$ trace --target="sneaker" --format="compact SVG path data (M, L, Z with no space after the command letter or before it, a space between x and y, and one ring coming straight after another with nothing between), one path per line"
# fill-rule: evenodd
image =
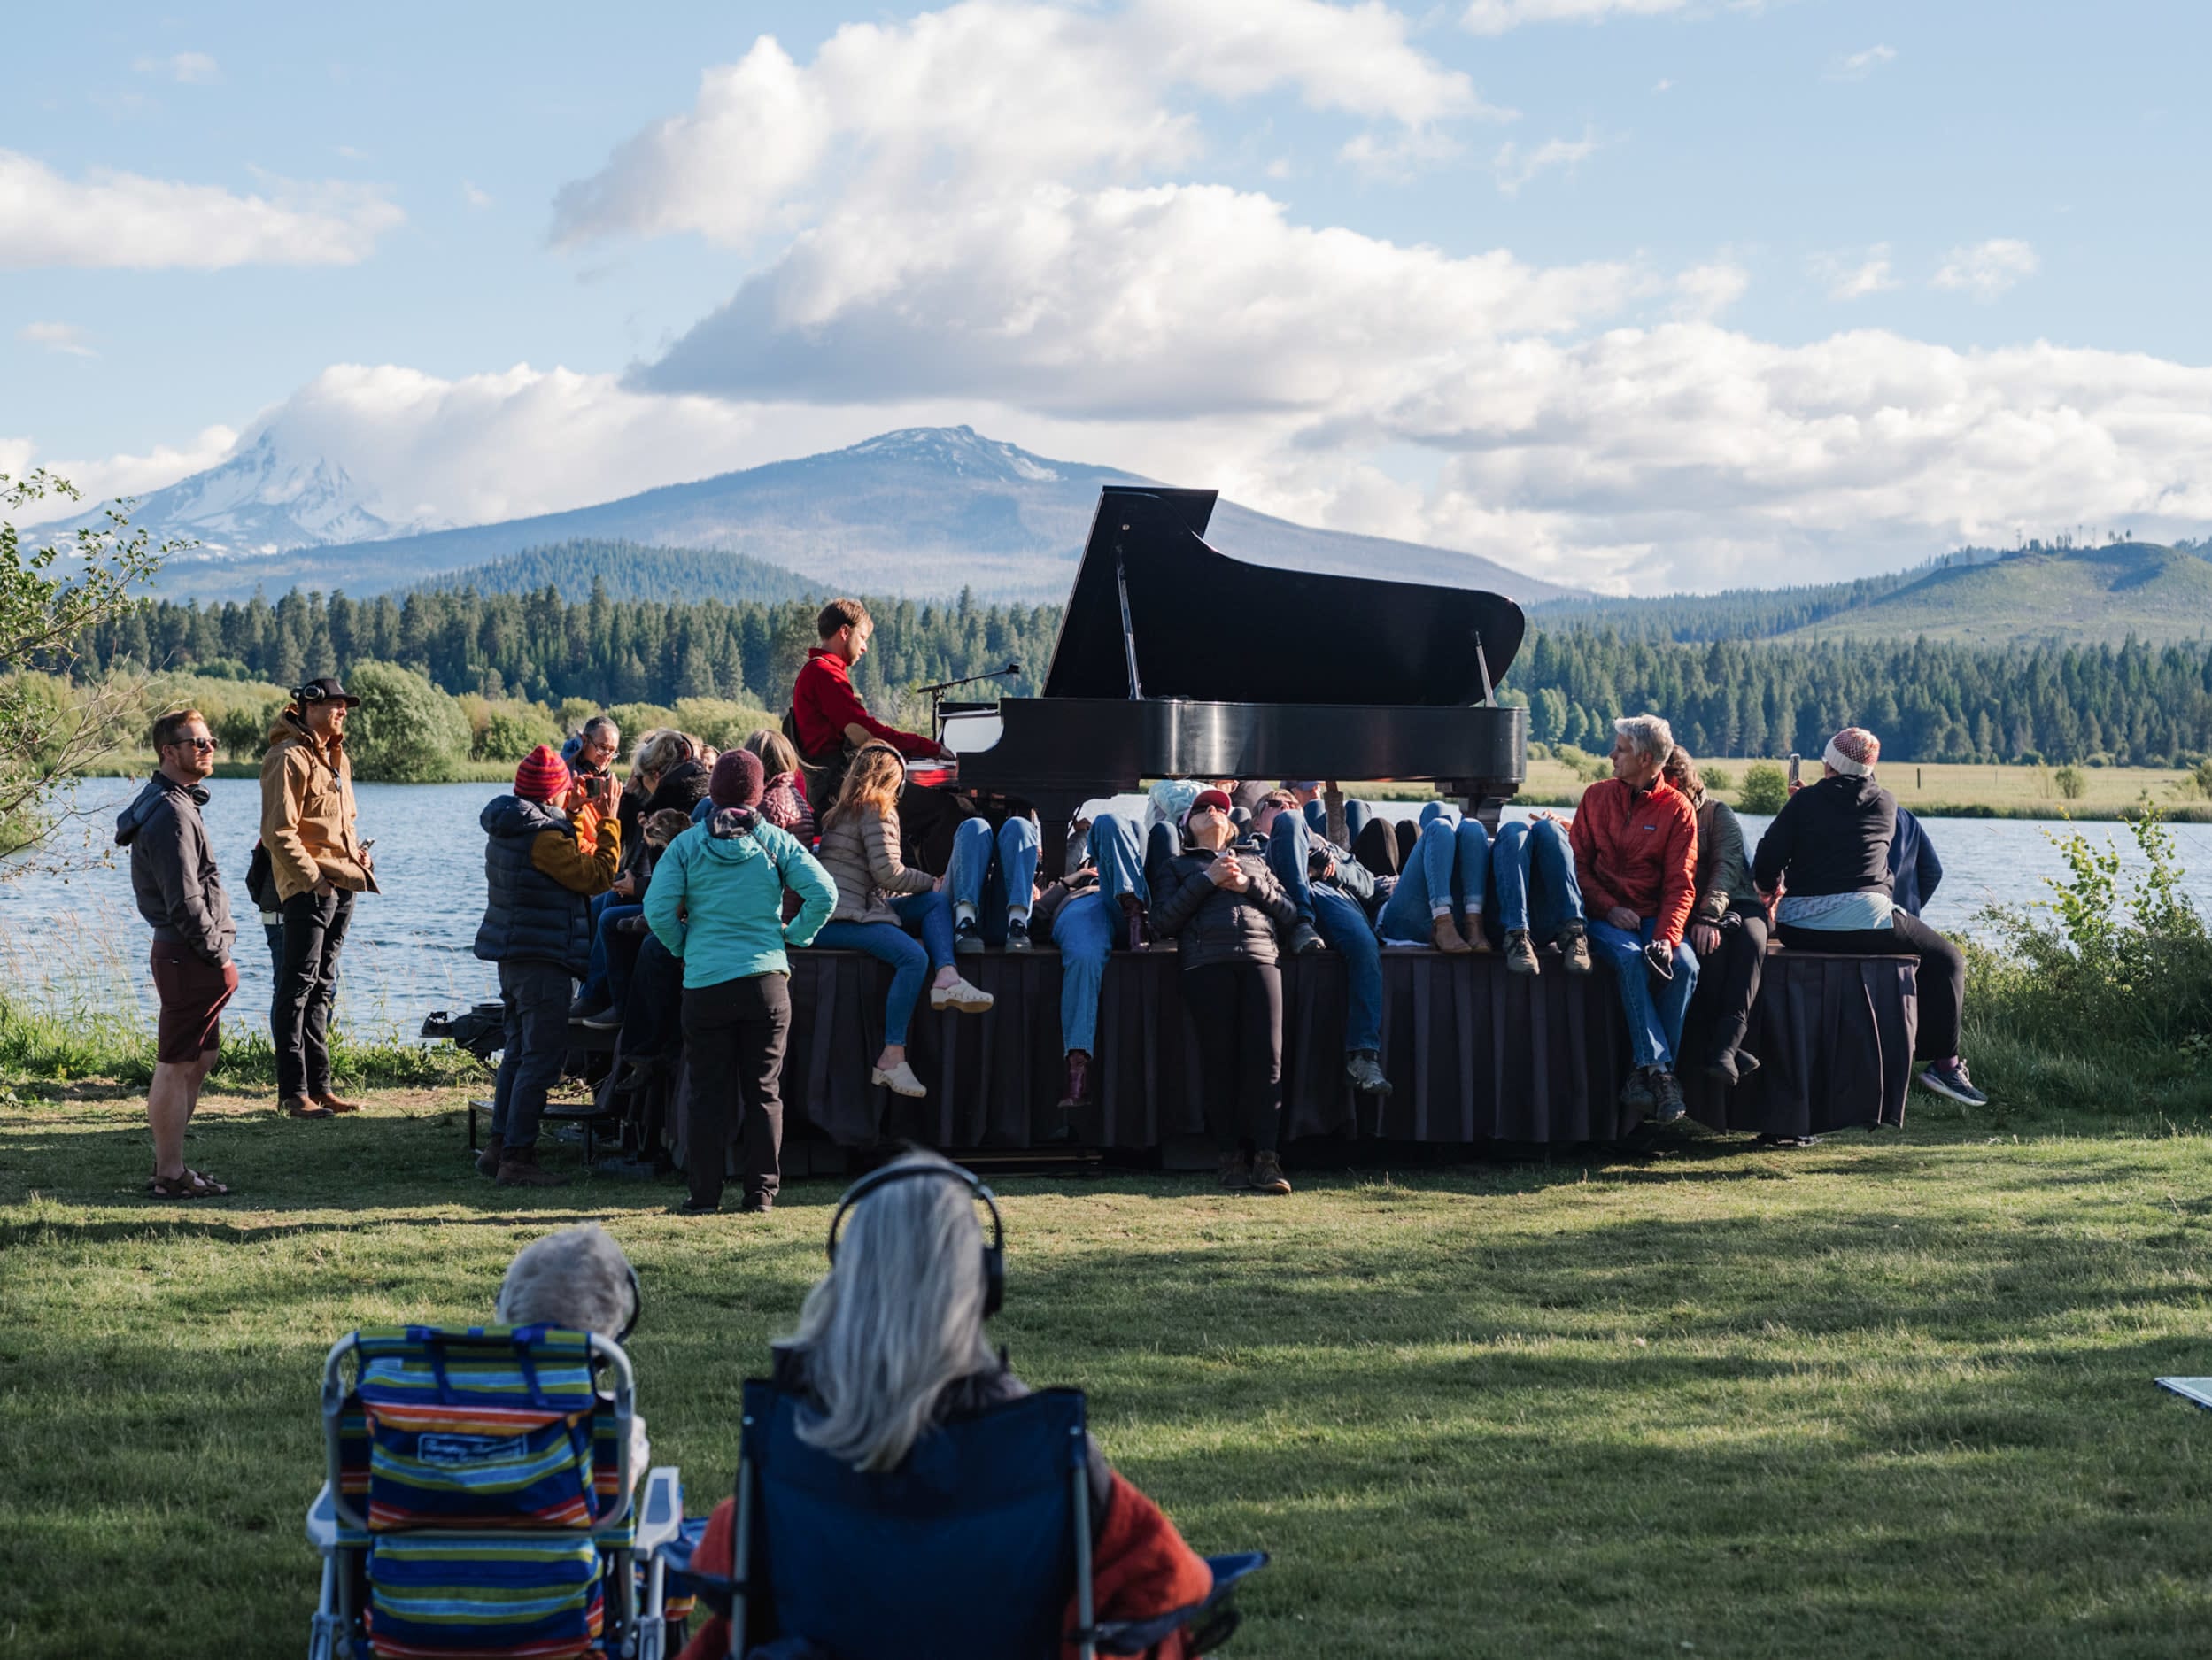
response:
M870 1081L872 1085L886 1086L895 1093L911 1098L923 1098L928 1093L908 1062L902 1061L888 1072L879 1068L871 1068Z
M1924 1087L1961 1104L1978 1107L1987 1103L1988 1096L1973 1085L1963 1060L1953 1057L1947 1061L1932 1063L1918 1072L1916 1081Z
M479 1174L487 1177L497 1177L504 1146L502 1139L495 1135L489 1138L475 1161L476 1168Z
M933 1010L941 1011L949 1008L963 1014L979 1015L989 1010L994 1004L994 997L961 978L957 978L950 986L932 987L931 993L931 1006Z
M1505 937L1504 954L1504 966L1510 973L1528 976L1540 975L1540 964L1529 931L1524 929L1508 930Z
M1495 951L1482 923L1482 913L1479 910L1471 910L1462 914L1460 927L1461 934L1472 952L1477 954L1488 954Z
M1251 1192L1283 1197L1294 1190L1284 1173L1278 1153L1271 1151L1257 1153L1253 1159L1249 1185Z
M1033 948L1026 919L1009 919L1004 949L1010 953L1026 953Z
M558 1187L568 1185L569 1177L545 1170L537 1162L533 1147L505 1149L497 1170L496 1184L502 1187Z
M976 921L971 918L955 923L954 949L957 954L973 954L980 953L986 948Z
M282 1115L297 1119L329 1119L334 1116L331 1110L303 1095L283 1097L279 1102L279 1110Z
M581 1018L578 1023L586 1030L596 1031L619 1030L623 1023L623 1019L618 1010L611 1007Z
M1288 950L1293 956L1307 955L1323 950L1323 942L1315 929L1310 924L1301 922L1294 927L1287 943Z
M1467 954L1472 948L1462 936L1450 912L1435 914L1432 922L1432 944L1437 952L1452 954Z
M1638 1066L1633 1069L1620 1093L1619 1100L1623 1107L1634 1112L1650 1112L1656 1107L1657 1100L1650 1068Z
M1226 1189L1243 1190L1249 1185L1251 1168L1248 1156L1241 1150L1232 1150L1221 1154L1218 1168L1218 1185Z
M1657 1122L1662 1124L1671 1124L1684 1116L1687 1109L1680 1083L1671 1068L1651 1068L1651 1087L1654 1099L1654 1113Z
M1593 971L1593 966L1584 926L1579 923L1566 924L1558 931L1557 943L1563 955L1566 972L1585 975Z
M1356 1092L1378 1095L1389 1095L1393 1086L1381 1069L1378 1057L1373 1052L1362 1050L1348 1053L1345 1071Z

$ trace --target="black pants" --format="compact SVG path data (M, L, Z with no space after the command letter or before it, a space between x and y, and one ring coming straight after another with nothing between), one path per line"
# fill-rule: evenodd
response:
M504 1023L502 1057L496 1077L491 1132L507 1154L530 1154L533 1149L550 1090L559 1080L568 1052L568 1008L575 983L566 964L526 959L503 961L498 965Z
M1248 1151L1274 1151L1278 1145L1282 1102L1281 1072L1283 1008L1280 973L1276 965L1233 961L1187 970L1182 976L1182 996L1197 1038L1203 1100L1209 1104L1233 1101L1236 1104L1235 1133L1240 1145Z
M272 1006L272 1037L276 1057L279 1097L316 1097L331 1093L328 1030L337 980L337 963L356 897L345 890L321 896L311 891L285 900L282 906L283 947Z
M1686 1023L1690 1030L1699 1034L1701 1058L1733 1054L1745 1038L1751 1012L1758 996L1769 937L1766 915L1759 906L1731 905L1729 921L1721 926L1719 949L1703 960Z
M779 1093L780 1070L792 1016L787 978L781 973L768 973L683 990L681 1009L692 1091L692 1110L687 1144L687 1177L692 1198L713 1201L723 1190L730 1117L733 1108L741 1114L741 1172L746 1195L773 1198L779 1188L783 1108Z
M1957 946L1918 919L1900 910L1894 913L1891 930L1829 931L1782 924L1778 930L1780 939L1789 948L1854 954L1906 954L1918 956L1919 1014L1916 1061L1945 1061L1957 1054L1966 978L1965 958Z

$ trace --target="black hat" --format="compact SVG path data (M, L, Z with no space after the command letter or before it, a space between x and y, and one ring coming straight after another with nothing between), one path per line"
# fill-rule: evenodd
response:
M291 694L294 702L302 706L330 700L341 701L349 707L358 706L362 700L357 696L348 694L336 676L324 676L310 681L294 690Z

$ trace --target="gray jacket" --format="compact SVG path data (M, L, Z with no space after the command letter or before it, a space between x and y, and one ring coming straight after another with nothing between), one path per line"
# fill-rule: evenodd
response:
M1221 962L1245 961L1272 965L1277 960L1276 930L1294 928L1300 915L1258 853L1232 848L1220 856L1237 858L1251 884L1241 894L1218 886L1207 875L1216 855L1187 850L1158 862L1147 873L1152 896L1150 920L1156 930L1177 937L1180 967L1186 971Z
M236 931L199 808L210 798L203 788L182 785L158 772L117 820L116 845L129 849L133 888L140 914L153 926L155 942L182 944L213 967L228 962Z

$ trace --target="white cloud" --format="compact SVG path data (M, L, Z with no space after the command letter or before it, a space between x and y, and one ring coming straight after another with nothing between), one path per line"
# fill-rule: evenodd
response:
M18 511L17 522L25 524L77 516L96 505L123 496L139 497L220 462L236 445L239 434L228 426L214 425L180 445L159 444L145 454L119 453L104 458L46 459L38 456L38 447L30 438L0 438L0 471L19 478L34 466L44 466L53 475L68 480L81 492L81 502L50 497L34 506Z
M35 321L19 329L18 337L27 343L43 345L56 352L89 358L98 355L88 344L85 331L76 325L53 321Z
M1853 81L1864 79L1873 72L1896 60L1898 54L1895 49L1884 44L1879 44L1850 55L1838 61L1829 73L1829 80Z
M374 190L353 185L273 181L270 195L236 195L215 186L189 184L97 169L81 180L69 180L21 153L0 149L0 270L55 266L216 269L248 264L308 265L355 264L368 255L377 236L402 221L401 211Z
M1653 96L1664 94L1671 90L1674 84L1671 79L1662 78L1654 84L1651 89Z
M480 210L491 206L494 197L468 181L463 180L460 184L460 193L465 203L472 208Z
M1678 317L1709 321L1732 306L1750 287L1749 273L1731 262L1719 261L1686 270L1675 278L1674 285L1679 296L1675 309Z
M2029 243L2016 239L1999 238L1953 249L1932 279L1935 288L1966 291L1979 303L1991 302L2039 269L2039 259Z
M1702 14L1713 9L1711 5L1693 5L1693 0L1470 0L1461 19L1465 27L1479 35L1497 35L1527 25L1566 22L1597 23L1615 17L1648 17ZM1736 0L1728 10L1757 11L1763 0Z
M1826 283L1829 298L1845 303L1899 286L1893 272L1890 246L1886 243L1874 244L1860 255L1825 253L1815 256L1807 263L1813 273Z
M1580 140L1552 139L1527 151L1512 141L1500 147L1493 161L1493 173L1499 191L1511 197L1539 174L1552 168L1562 168L1570 173L1584 159L1599 149L1602 143L1594 128L1587 128Z
M213 56L199 51L184 51L164 57L141 55L134 60L132 67L138 73L160 74L181 84L205 83L218 79L219 67Z

